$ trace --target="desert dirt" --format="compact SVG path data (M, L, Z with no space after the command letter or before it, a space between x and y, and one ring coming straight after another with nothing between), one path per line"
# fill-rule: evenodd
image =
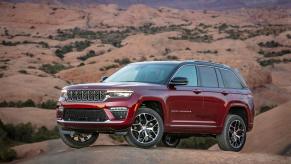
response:
M258 61L291 59L291 53L266 57L258 53L262 50L266 52L277 52L283 50L291 50L291 24L291 9L242 9L226 11L219 11L181 10L169 8L153 8L143 5L133 5L125 10L121 9L116 5L94 5L84 8L31 3L10 3L0 2L0 101L25 101L30 98L36 103L57 99L63 86L77 83L98 82L101 76L109 75L125 65L117 63L116 59L128 59L132 62L148 60L206 60L226 64L239 69L254 93L256 111L259 113L262 106L271 106L276 105L277 107L256 117L254 130L250 133L243 153L234 153L228 152L158 148L147 150L134 148L114 141L106 135L102 135L93 147L78 150L70 149L59 140L54 140L31 144L22 145L15 147L21 162L32 163L40 163L59 162L58 159L63 159L67 162L80 163L113 162L120 161L124 163L139 161L146 163L165 163L178 162L182 160L186 163L203 163L207 162L224 163L290 163L290 158L276 155L290 151L290 126L291 75L291 62L274 63L268 66L261 66ZM45 126L52 129L55 125L55 111L36 108L16 108L0 107L0 118L3 122L16 124L30 122L36 126ZM110 31L116 35L97 38L88 38L77 35L71 38L56 38L67 32L68 30L79 29L87 32L98 32ZM65 53L63 60L56 55L56 51L77 41L91 41L90 46L80 50L73 48L71 52ZM53 73L44 71L43 65L55 63L62 64L65 68ZM269 41L276 41L280 46L270 48L259 46L259 43L265 43ZM142 27L147 28L146 30L124 34L124 30ZM91 51L94 51L96 55L83 61L79 59ZM194 38L182 37L187 28ZM19 43L15 45L5 45L4 42ZM116 46L113 42L120 39L120 45ZM179 29L168 29L164 27L175 26ZM203 40L204 36L210 36L210 41ZM112 153L117 158L110 158ZM232 30L237 32L230 36ZM159 28L153 30L151 26ZM184 39L172 39L181 37ZM195 39L196 33L199 37ZM228 27L223 27L224 23Z

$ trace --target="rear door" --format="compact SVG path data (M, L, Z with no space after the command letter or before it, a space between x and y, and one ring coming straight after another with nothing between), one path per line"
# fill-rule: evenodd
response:
M225 108L225 107L227 100L226 96L222 93L221 89L222 81L220 74L217 74L215 67L210 66L198 65L197 68L199 76L199 85L201 88L204 99L203 110L196 111L196 117L200 119L206 125L212 126L216 126L217 125L217 121L218 115L223 115Z

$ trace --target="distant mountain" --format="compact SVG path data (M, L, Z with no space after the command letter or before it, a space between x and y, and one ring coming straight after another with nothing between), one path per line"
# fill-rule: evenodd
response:
M256 7L260 8L269 7L291 7L291 0L5 0L3 1L16 3L19 2L29 2L38 3L55 4L76 5L80 5L85 6L83 5L98 4L118 4L121 8L126 8L131 5L136 4L144 4L153 7L169 7L183 9L224 9L247 8L252 8Z

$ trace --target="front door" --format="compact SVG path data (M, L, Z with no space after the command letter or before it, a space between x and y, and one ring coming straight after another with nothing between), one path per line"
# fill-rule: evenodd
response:
M192 125L196 125L200 123L199 119L196 115L197 111L203 110L203 97L202 95L197 88L197 74L196 67L193 65L185 65L180 68L177 71L172 78L177 77L186 77L188 81L188 85L179 86L175 86L175 88L170 89L170 93L168 99L167 97L167 102L168 108L170 111L170 126L173 127L191 127Z

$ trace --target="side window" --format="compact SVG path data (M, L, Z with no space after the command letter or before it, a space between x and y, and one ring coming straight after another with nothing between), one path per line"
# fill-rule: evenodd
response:
M176 77L186 77L188 80L188 84L185 86L197 86L197 80L196 67L193 65L185 65L178 69L178 71L174 74L173 78Z
M244 88L243 87L240 81L232 71L220 69L221 74L223 79L225 88L240 89Z
M204 87L218 87L218 82L215 70L213 67L203 66L199 66L198 68L200 76L200 85Z

